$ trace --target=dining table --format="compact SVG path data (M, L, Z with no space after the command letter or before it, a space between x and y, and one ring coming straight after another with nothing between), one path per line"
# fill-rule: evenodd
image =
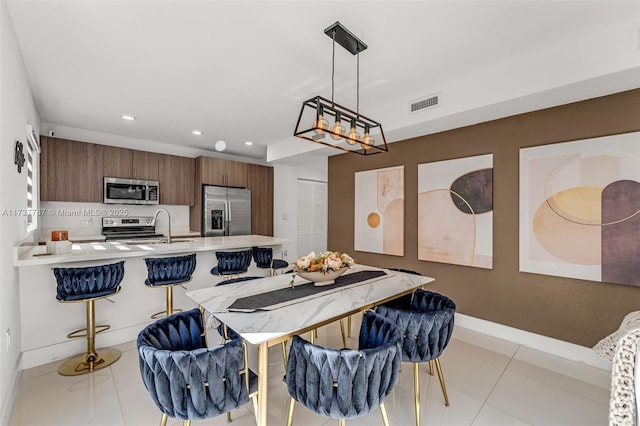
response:
M235 331L245 340L258 348L258 426L266 426L268 401L268 348L288 341L292 336L301 334L376 306L412 292L416 289L432 282L434 278L364 265L355 264L332 284L319 286L291 273L255 279L224 285L224 281L216 286L187 291L186 295L217 320Z

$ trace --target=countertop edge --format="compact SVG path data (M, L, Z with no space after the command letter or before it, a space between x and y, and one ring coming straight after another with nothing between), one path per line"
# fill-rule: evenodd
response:
M194 242L178 242L170 244L158 244L148 245L146 249L140 248L145 244L133 245L125 245L128 249L119 249L112 242L86 243L73 243L80 251L64 254L36 256L37 254L46 253L46 246L41 245L35 246L22 246L14 247L14 266L19 267L58 264L90 261L95 260L104 261L140 257L149 257L159 255L212 251L247 248L254 246L270 246L293 242L293 239L258 235L248 236L208 237L194 237ZM101 250L96 250L94 245L106 247Z

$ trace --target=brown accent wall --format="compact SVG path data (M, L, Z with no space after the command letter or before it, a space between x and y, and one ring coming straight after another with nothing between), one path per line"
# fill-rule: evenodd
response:
M592 346L601 338L617 329L626 313L640 309L640 288L519 272L519 148L591 138L640 130L640 89L519 115L390 144L389 153L366 157L348 153L330 157L328 168L328 249L348 252L362 264L413 269L436 279L429 289L449 296L456 302L458 312L479 318L585 346ZM494 226L493 269L489 270L417 260L417 164L484 154L494 153ZM405 257L400 257L354 251L354 172L396 166L405 165Z

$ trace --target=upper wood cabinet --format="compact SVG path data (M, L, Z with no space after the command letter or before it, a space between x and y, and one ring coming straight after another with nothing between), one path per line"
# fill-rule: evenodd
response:
M205 157L196 157L196 162L198 162L197 170L199 170L201 183L206 184L228 186L247 187L247 164L239 162L227 160L219 158Z
M103 159L102 174L107 177L126 178L131 178L133 174L133 150L123 148L104 145L103 147Z
M161 155L157 153L136 150L132 150L132 173L131 175L133 179L149 180L158 181L159 179L159 158ZM160 202L162 203L162 193ZM178 159L183 157L174 157ZM162 186L159 188L162 190Z
M160 193L160 204L185 205L193 206L195 201L194 194L195 164L195 159L163 154L157 156L158 162L158 166Z
M103 146L99 145L47 137L41 137L40 176L40 199L46 201L102 202L103 160Z
M41 137L41 183L40 200L48 201L103 202L103 176L147 180L156 180L160 182L160 203L174 205L194 205L194 159L103 145L46 137Z

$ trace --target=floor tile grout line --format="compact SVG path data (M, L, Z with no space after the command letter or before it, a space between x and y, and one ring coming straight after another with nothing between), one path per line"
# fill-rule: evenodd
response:
M127 426L127 421L123 410L121 397L115 376L113 368L113 363L109 368L111 377L115 391L117 400L118 400L118 405L123 422L123 426Z
M513 371L513 373L535 381L541 384L552 387L559 390L589 401L593 403L602 405L608 407L609 403L603 403L592 398L587 396L582 395L570 390L552 383L538 379L536 376L532 376L524 373L520 371ZM559 372L553 370L547 369L543 366L535 364L527 363L537 367L545 370L556 376L561 376L568 377L574 380L581 381L573 377L565 375ZM592 386L599 387L599 386L586 382L582 382ZM510 361L507 367L512 363ZM610 391L610 389L606 389ZM515 359L515 353L514 356ZM506 373L506 367L505 370Z
M521 345L518 345L512 356L510 358L508 362L505 366L502 372L483 401L479 411L475 415L470 424L472 425L475 421L482 410L487 404L488 399L490 398L493 392L502 378L506 372L509 366L513 360L520 349ZM507 414L515 418L512 414L506 413ZM524 422L527 423L529 422Z

